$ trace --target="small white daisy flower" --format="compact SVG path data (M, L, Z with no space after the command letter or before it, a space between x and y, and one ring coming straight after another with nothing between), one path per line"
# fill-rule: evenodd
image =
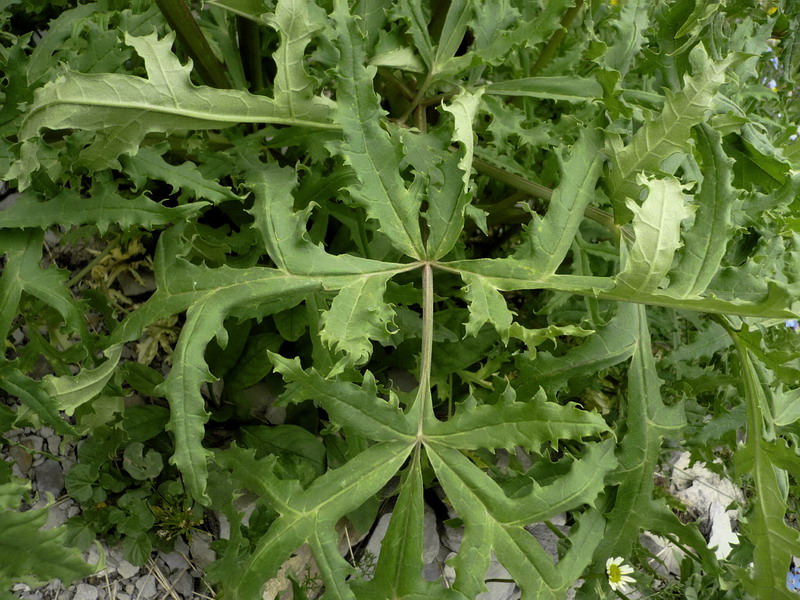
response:
M606 563L606 571L610 587L615 591L625 591L629 584L636 582L633 578L629 576L633 572L633 568L625 563L623 557L614 557L608 559Z

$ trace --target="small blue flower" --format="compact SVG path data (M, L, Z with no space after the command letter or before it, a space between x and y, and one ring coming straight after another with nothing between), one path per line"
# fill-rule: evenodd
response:
M800 570L796 567L791 567L787 573L786 583L787 587L790 591L800 592Z
M788 328L792 329L796 332L800 331L800 322L797 321L799 320L794 319L790 319L785 322L785 326Z

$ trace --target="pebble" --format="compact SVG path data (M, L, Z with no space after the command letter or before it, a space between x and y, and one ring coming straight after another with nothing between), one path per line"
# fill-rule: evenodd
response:
M48 492L55 496L59 496L64 487L64 472L61 465L58 461L47 459L40 465L35 467L33 471L33 478L40 493Z
M59 503L50 507L46 524L45 523L44 529L51 529L63 525L69 517L68 512L69 507L64 503Z
M118 562L117 571L119 575L122 579L127 579L132 577L139 573L140 568L123 559Z
M194 591L194 580L188 572L184 570L173 575L170 579L170 585L175 589L176 593L185 598L192 598Z
M161 557L169 571L175 571L181 569L187 569L191 566L187 560L182 555L175 551L163 555Z
M216 553L210 548L211 540L210 536L204 532L194 532L189 543L191 554L194 560L200 568L204 568L211 564L216 558Z
M15 465L14 465L23 477L26 477L32 465L33 457L28 452L17 446L11 446L8 451L9 455L13 458Z
M135 586L141 598L146 599L154 597L157 591L155 578L150 573L137 580Z
M59 450L61 439L59 435L52 434L46 438L48 451L52 454L57 455L59 454Z
M35 436L29 436L23 439L22 442L25 445L37 451L41 451L43 448L44 441L42 437L37 435Z
M75 593L73 600L97 600L99 595L97 587L82 583L77 585Z

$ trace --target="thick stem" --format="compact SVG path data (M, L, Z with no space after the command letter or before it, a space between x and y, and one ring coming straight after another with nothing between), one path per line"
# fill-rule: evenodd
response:
M552 197L553 191L546 187L509 172L477 157L473 157L473 161L472 165L478 173L486 175L492 178L507 184L516 189L527 193L532 196L544 199L549 201Z
M480 173L502 182L520 191L535 197L544 199L548 201L552 200L553 190L495 166L477 157L473 157L473 167ZM583 213L586 217L608 228L617 236L620 229L622 234L631 241L635 239L632 231L626 227L620 228L614 223L613 215L597 207L588 206Z
M395 76L395 75L385 68L378 68L378 75L388 83L394 87L408 100L414 100L414 92L400 79Z
M250 90L254 92L264 89L264 83L263 70L261 60L261 49L259 29L258 24L244 17L236 16L236 25L238 34L239 50L245 75L250 85Z
M194 67L202 80L208 85L218 88L231 88L224 66L217 60L206 39L189 8L183 0L155 0L158 6L171 28L175 30L180 41L187 53L192 59Z
M424 263L422 274L423 302L422 313L423 311L422 344L420 362L419 385L420 392L417 398L417 402L421 402L421 406L417 407L418 421L418 435L421 435L425 418L433 414L430 388L431 378L433 335L433 278L432 267L430 263Z
M419 88L409 106L404 113L398 120L399 123L405 123L409 117L423 99L432 81L432 74L429 73L420 88Z

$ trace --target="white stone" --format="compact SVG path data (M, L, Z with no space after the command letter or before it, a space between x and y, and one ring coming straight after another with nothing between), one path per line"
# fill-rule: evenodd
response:
M140 568L132 564L126 560L123 559L118 562L117 571L119 575L122 579L127 579L133 577L140 572Z
M169 553L161 555L161 559L165 564L168 570L173 571L190 568L190 565L186 558L177 552L174 551Z
M374 557L379 557L383 538L385 537L391 518L392 513L386 513L381 516L374 528L365 548L365 552L371 553Z
M210 536L204 532L193 532L189 545L192 557L195 562L201 568L205 568L211 564L216 558L216 553L210 548L211 540Z
M59 504L54 504L49 510L47 521L43 529L51 529L63 525L69 517L68 512L69 507L64 503Z
M73 600L97 600L99 594L98 589L94 586L89 585L84 583L79 583L76 587L75 596L74 594Z
M425 503L424 508L423 533L423 563L428 564L433 562L438 558L440 547L440 541L437 526L437 520L435 512Z
M46 460L40 465L33 468L33 478L40 493L48 492L55 496L59 496L64 487L64 472L60 463L53 460Z
M157 591L155 578L150 573L136 580L135 586L138 591L140 597L144 599L148 599L152 598L156 595Z
M177 573L170 578L170 583L177 593L184 598L192 598L194 591L194 581L189 572L185 571Z
M732 531L731 520L738 521L739 515L737 510L724 510L731 503L743 504L744 500L741 490L729 480L722 478L699 462L689 467L690 455L687 451L679 455L673 467L671 492L690 509L708 521L713 541L709 540L709 546L717 546L715 553L718 558L723 559L729 554L732 546L738 542L738 536Z
M714 551L718 559L725 559L730 553L733 546L738 544L739 540L737 534L733 531L728 513L723 505L715 500L713 500L709 512L709 519L711 523L711 533L709 539L709 547L715 548Z
M61 438L60 436L54 434L47 436L46 441L48 450L51 454L58 455L59 453Z

